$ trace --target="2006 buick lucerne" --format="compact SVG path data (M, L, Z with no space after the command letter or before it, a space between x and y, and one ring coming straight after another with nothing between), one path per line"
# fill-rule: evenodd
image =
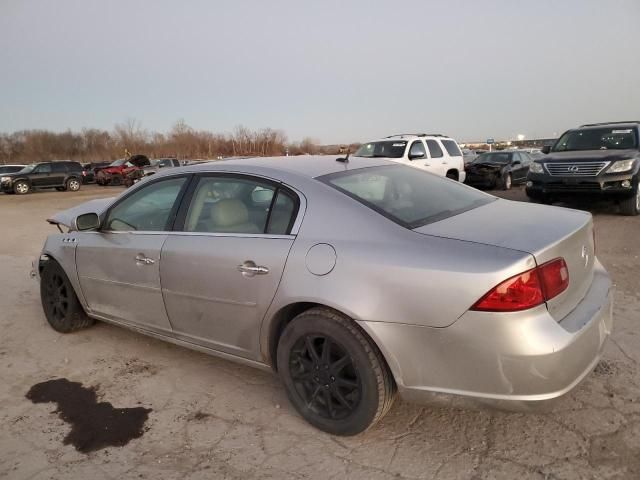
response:
M364 431L387 413L397 392L407 400L419 401L433 391L493 400L538 401L555 398L571 390L595 367L612 326L610 277L595 257L592 218L587 212L502 200L444 178L376 158L284 157L222 161L175 169L147 178L115 199L95 200L56 215L48 222L68 227L68 232L49 236L33 269L39 278L45 317L55 330L68 333L100 319L206 352L278 372L293 406L309 423L332 434L349 435Z

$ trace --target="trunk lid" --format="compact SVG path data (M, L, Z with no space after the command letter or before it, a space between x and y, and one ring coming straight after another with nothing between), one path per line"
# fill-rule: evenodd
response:
M491 203L458 215L415 229L416 233L486 244L531 253L539 266L560 256L565 259L569 272L569 288L546 304L550 313L558 322L572 311L584 297L593 280L594 256L593 225L591 214L576 210L510 201L500 199Z

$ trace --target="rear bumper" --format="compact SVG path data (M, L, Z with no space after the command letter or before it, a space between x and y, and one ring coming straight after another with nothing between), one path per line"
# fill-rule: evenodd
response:
M612 329L612 290L610 278L602 266L596 262L593 284L579 305L559 323L551 316L544 305L528 311L503 314L469 311L447 328L436 328L380 322L359 322L381 349L395 377L401 396L408 401L419 402L432 400L433 392L453 394L484 399L516 401L540 401L558 397L568 392L593 370L599 359L605 343Z

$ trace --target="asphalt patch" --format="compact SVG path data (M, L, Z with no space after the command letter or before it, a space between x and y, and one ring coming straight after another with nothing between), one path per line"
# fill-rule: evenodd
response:
M79 452L86 453L112 446L120 447L126 445L132 439L141 437L144 432L143 428L149 414L153 410L142 407L128 408L114 408L110 402L97 402L95 387L84 387L80 382L73 382L62 378L39 383L32 386L25 397L35 403L57 403L57 409L54 413L58 414L61 419L71 425L71 430L62 441L66 445L72 444Z

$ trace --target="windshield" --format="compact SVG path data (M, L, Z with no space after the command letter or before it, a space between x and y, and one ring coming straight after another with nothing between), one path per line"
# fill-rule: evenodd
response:
M498 152L494 153L485 153L478 156L472 163L489 163L508 164L510 161L510 153Z
M389 158L402 158L404 154L407 145L407 141L379 141L377 142L371 142L363 145L355 152L354 156L361 157L376 158L380 157Z
M126 163L127 161L127 159L119 159L114 161L108 166L113 167L120 166Z
M33 171L37 165L38 164L31 164L29 165L28 165L21 170L20 169L20 173L29 173Z
M323 176L319 179L402 226L412 229L453 216L494 201L495 197L417 169L400 165L356 169Z
M631 128L608 127L606 128L593 128L569 131L564 134L552 148L552 152L573 151L587 150L632 149L637 148L638 142L635 129Z

